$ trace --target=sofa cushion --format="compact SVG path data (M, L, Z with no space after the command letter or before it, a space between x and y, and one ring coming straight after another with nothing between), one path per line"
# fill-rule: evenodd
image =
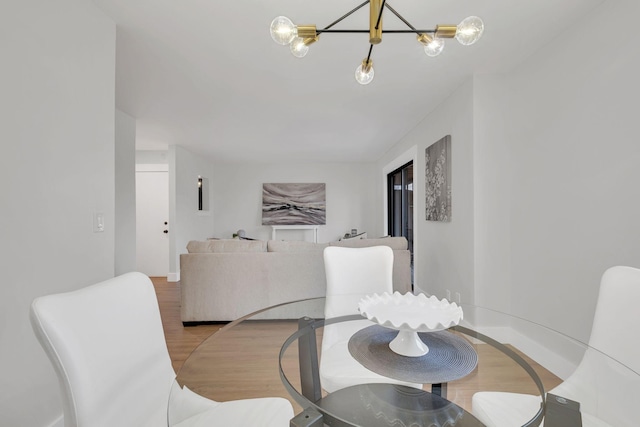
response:
M406 237L384 237L386 238L364 239L348 239L329 243L329 245L334 246L358 248L374 246L388 246L395 250L408 250L408 243Z
M219 253L242 252L266 252L267 248L267 242L259 240L247 240L226 239L222 240L190 241L187 246L187 251L190 253Z
M267 243L267 252L309 252L322 251L329 245L326 243L316 243L304 241L289 241L269 240Z

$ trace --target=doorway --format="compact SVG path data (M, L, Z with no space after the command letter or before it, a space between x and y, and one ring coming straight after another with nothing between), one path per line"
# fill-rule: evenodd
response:
M411 257L412 284L413 284L414 246L413 234L414 230L413 211L413 160L397 169L387 175L388 207L388 231L390 236L403 236L407 239Z
M152 277L167 277L169 270L169 182L167 165L159 165L155 168L150 165L137 165L150 167L141 167L136 169L136 270Z

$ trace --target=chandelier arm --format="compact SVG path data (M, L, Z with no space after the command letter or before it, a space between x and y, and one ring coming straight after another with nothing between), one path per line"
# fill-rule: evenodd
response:
M386 4L386 8L388 9L410 28L416 33L419 34L419 31L414 27L403 17L392 7L390 5Z
M370 30L336 30L318 29L317 32L318 34L325 33L369 33ZM417 34L426 33L434 33L437 31L433 29L423 30L419 30L383 30L382 33L413 33L419 33Z
M333 26L340 22L352 14L366 5L371 1L367 0L361 4L344 15L336 20L332 23L323 29L323 30L327 30L331 28ZM321 33L322 30L317 31Z
M377 20L375 27L376 30L378 30L382 16L384 8L386 4L386 0L383 0L381 5L380 8L379 14Z
M372 53L372 50L374 46L373 44L370 44L370 47L366 61L367 61L368 64L370 62L370 58Z
M318 34L327 33L368 33L371 31L369 30L334 30L322 29L318 29L317 32Z
M394 33L398 34L403 33L414 33L419 34L426 33L435 34L437 30L433 29L425 30L411 29L413 30L383 30L383 33Z

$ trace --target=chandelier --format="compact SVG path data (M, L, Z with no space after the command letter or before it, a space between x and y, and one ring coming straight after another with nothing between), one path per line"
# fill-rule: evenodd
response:
M301 58L307 54L310 45L319 40L320 35L324 33L369 33L369 40L370 46L367 56L357 68L355 72L355 79L362 85L368 84L373 80L374 74L373 62L371 58L373 46L382 42L382 33L411 33L416 34L417 40L424 48L425 53L429 56L433 57L437 56L443 51L445 40L455 38L461 45L472 45L482 36L484 25L481 19L475 16L470 16L457 25L437 25L435 29L422 30L414 27L384 0L367 0L322 29L317 29L315 25L296 25L288 18L284 16L278 16L272 21L270 29L271 36L275 42L281 45L289 45L291 53L295 56ZM369 30L342 30L331 28L367 4L370 4L370 13ZM402 21L410 29L400 30L382 30L383 12L385 8Z

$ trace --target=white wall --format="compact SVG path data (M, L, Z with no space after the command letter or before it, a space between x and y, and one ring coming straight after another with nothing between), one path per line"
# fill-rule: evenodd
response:
M0 81L0 140L3 148L0 157L0 269L3 275L3 284L0 288L0 364L3 368L0 378L0 426L48 426L62 415L57 379L52 367L34 336L28 318L30 302L38 296L79 288L114 276L114 169L115 25L86 0L30 0L4 3L0 17L0 51L2 55L2 77ZM92 215L95 211L104 212L106 230L102 233L93 233Z
M508 74L475 76L428 116L379 161L380 170L411 147L417 146L418 158L415 175L423 189L424 147L445 135L452 134L453 219L451 223L426 222L422 216L416 243L419 253L415 263L423 269L417 284L420 289L442 296L445 289L462 289L462 301L507 311L551 327L582 340L588 340L601 275L608 267L621 264L640 267L640 148L637 137L637 101L640 97L640 50L636 49L634 17L640 15L640 3L628 0L606 2ZM618 28L615 39L593 36L593 28ZM424 216L424 195L417 194L418 211Z
M212 211L198 211L198 189L197 184L199 175L208 179L210 185L208 190L209 200L213 201L213 189L211 184L214 173L212 162L205 158L196 155L181 147L173 145L169 147L169 200L170 248L169 273L168 280L173 281L179 280L179 255L186 252L187 243L191 240L203 240L212 235L214 231L214 216Z
M473 100L474 118L474 230L475 304L484 307L490 307L505 312L511 312L511 243L510 239L511 221L511 196L513 165L511 154L511 141L506 135L505 128L510 120L511 105L507 101L508 90L505 86L506 75L491 75L489 76L475 76L474 81L474 95Z
M418 216L414 219L417 231L414 235L416 279L415 286L418 290L444 298L448 289L453 296L459 291L463 302L473 301L474 296L473 279L474 272L473 251L474 239L473 232L474 228L473 183L473 118L472 109L473 83L470 79L432 112L385 155L378 162L380 170L413 147L417 147L417 161L414 165L414 182L417 188L413 198L417 208ZM451 135L452 145L452 222L425 221L425 148L447 135ZM386 189L386 182L381 177L376 180L380 184L375 194L381 199ZM376 211L379 217L383 217L381 211Z
M116 110L115 115L115 237L115 274L119 275L136 269L136 222L135 161L135 147L136 125L135 119L120 110Z
M161 164L168 164L169 158L169 154L168 150L137 150L135 153L135 164L154 164L156 165Z
M491 90L484 90L483 97L477 108L491 110L492 117L501 117L505 132L493 132L494 145L506 148L507 155L495 158L493 166L509 184L500 187L510 195L509 242L502 235L486 249L497 254L511 253L508 265L510 272L512 311L551 326L580 339L588 338L601 275L606 268L618 264L640 267L640 148L637 135L640 63L640 51L636 45L636 18L640 13L640 2L630 0L607 2L524 63L503 81L500 93L509 94L502 100L490 97ZM615 37L594 37L594 28L617 28ZM499 203L493 213L502 216L503 203ZM505 169L505 158L511 166Z
M280 164L216 164L212 182L213 191L213 211L215 218L215 227L212 235L203 237L231 238L237 230L244 229L248 237L260 239L271 239L271 227L262 225L262 183L326 183L326 225L320 226L318 233L318 242L326 242L338 239L353 228L367 232L370 237L377 237L381 234L379 223L374 214L376 191L374 184L378 180L374 164L320 163L297 164L284 163ZM309 235L287 235L278 231L277 239L311 240Z

